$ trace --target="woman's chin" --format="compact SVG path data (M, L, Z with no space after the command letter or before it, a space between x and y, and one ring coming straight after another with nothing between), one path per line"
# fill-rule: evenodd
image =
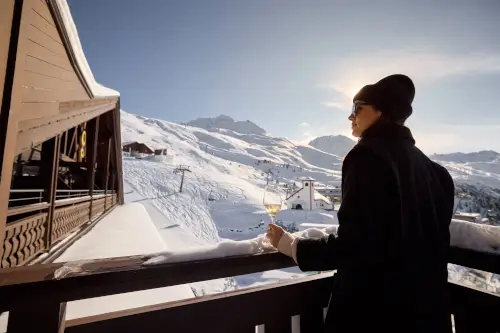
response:
M352 130L352 136L358 138L360 137L360 134L358 128L353 127Z

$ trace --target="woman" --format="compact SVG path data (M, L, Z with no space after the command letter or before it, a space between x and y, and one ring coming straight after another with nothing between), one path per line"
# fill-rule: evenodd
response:
M342 203L338 213L339 227L337 236L332 235L318 240L296 238L279 227L271 224L267 235L272 244L281 252L293 258L302 271L314 271L337 270L325 325L325 332L452 332L447 301L447 271L449 240L449 225L452 217L454 198L454 186L453 181L446 169L433 162L416 147L411 131L403 124L411 114L415 90L413 83L407 76L398 74L387 77L374 84L363 87L353 99L354 105L350 118L353 135L361 139L345 158L342 169Z

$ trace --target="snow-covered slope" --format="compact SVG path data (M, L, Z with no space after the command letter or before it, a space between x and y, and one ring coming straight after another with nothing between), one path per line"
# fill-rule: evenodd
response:
M128 202L139 202L144 205L165 243L170 251L185 250L217 243L225 239L240 240L253 238L264 233L270 220L263 207L262 202L268 174L270 183L296 183L300 186L298 179L303 176L312 176L323 184L338 183L340 176L340 160L337 156L323 152L309 146L297 146L286 139L271 137L259 134L241 133L228 129L210 130L135 115L121 111L122 141L141 141L154 148L167 148L169 157L174 163L156 162L151 159L137 159L124 156L123 163L126 197ZM191 285L196 294L223 290L273 281L301 274L296 267L287 270L247 276L208 284L204 283ZM305 221L327 224L337 224L335 212L321 211L301 212L281 211L276 218L285 225L298 224ZM179 164L189 166L191 172L186 172L182 192L180 190L181 174L173 172Z
M445 162L466 163L478 163L476 162L482 163L495 162L500 163L500 153L490 150L484 150L479 152L467 153L461 153L461 152L446 154L434 154L429 157L433 159Z
M224 128L212 128L208 129L138 116L122 111L122 141L141 141L155 148L168 148L169 158L175 162L158 162L148 159L123 158L125 184L129 201L140 202L144 204L170 251L190 249L197 246L214 244L224 239L239 240L253 238L265 232L269 219L262 206L262 199L268 173L272 183L298 183L300 177L314 177L319 183L338 185L341 175L341 157L349 150L346 139L337 137L340 143L336 146L334 137L313 142L316 147L309 145L296 145L287 139ZM494 202L500 195L500 173L495 172L495 161L487 162L484 158L471 162L460 163L439 160L450 172L459 186L456 191L475 192L481 202ZM276 280L300 274L297 268L283 271L221 281L217 284L191 285L196 294ZM286 225L307 222L329 224L337 224L335 212L321 211L305 212L281 211L276 218ZM173 171L180 164L189 166L191 172L186 172L182 194L179 190L181 175ZM321 146L321 141L333 140L329 145ZM486 170L484 165L478 163L490 163L490 169ZM323 151L334 145L336 150Z
M309 145L319 150L339 156L344 156L352 149L356 142L348 137L341 135L331 135L325 136L318 137L309 142Z
M248 120L244 121L236 121L230 117L225 115L221 115L214 118L199 118L195 120L188 122L187 125L201 128L206 129L210 131L218 129L226 129L245 134L252 134L265 135L266 131L252 122Z

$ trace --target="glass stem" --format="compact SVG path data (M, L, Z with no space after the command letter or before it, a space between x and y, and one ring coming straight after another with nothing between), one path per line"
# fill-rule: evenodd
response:
M271 216L271 220L272 224L275 224L275 216Z

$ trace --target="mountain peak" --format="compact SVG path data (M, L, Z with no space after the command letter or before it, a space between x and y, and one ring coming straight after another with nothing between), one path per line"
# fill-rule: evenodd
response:
M216 117L202 118L198 118L187 123L190 126L202 128L211 131L215 129L225 129L244 134L250 134L265 135L266 131L265 130L249 120L243 121L236 121L232 118L226 115L220 115Z
M350 138L343 135L330 135L318 137L309 142L309 145L319 150L339 156L345 156L354 146L356 142Z

